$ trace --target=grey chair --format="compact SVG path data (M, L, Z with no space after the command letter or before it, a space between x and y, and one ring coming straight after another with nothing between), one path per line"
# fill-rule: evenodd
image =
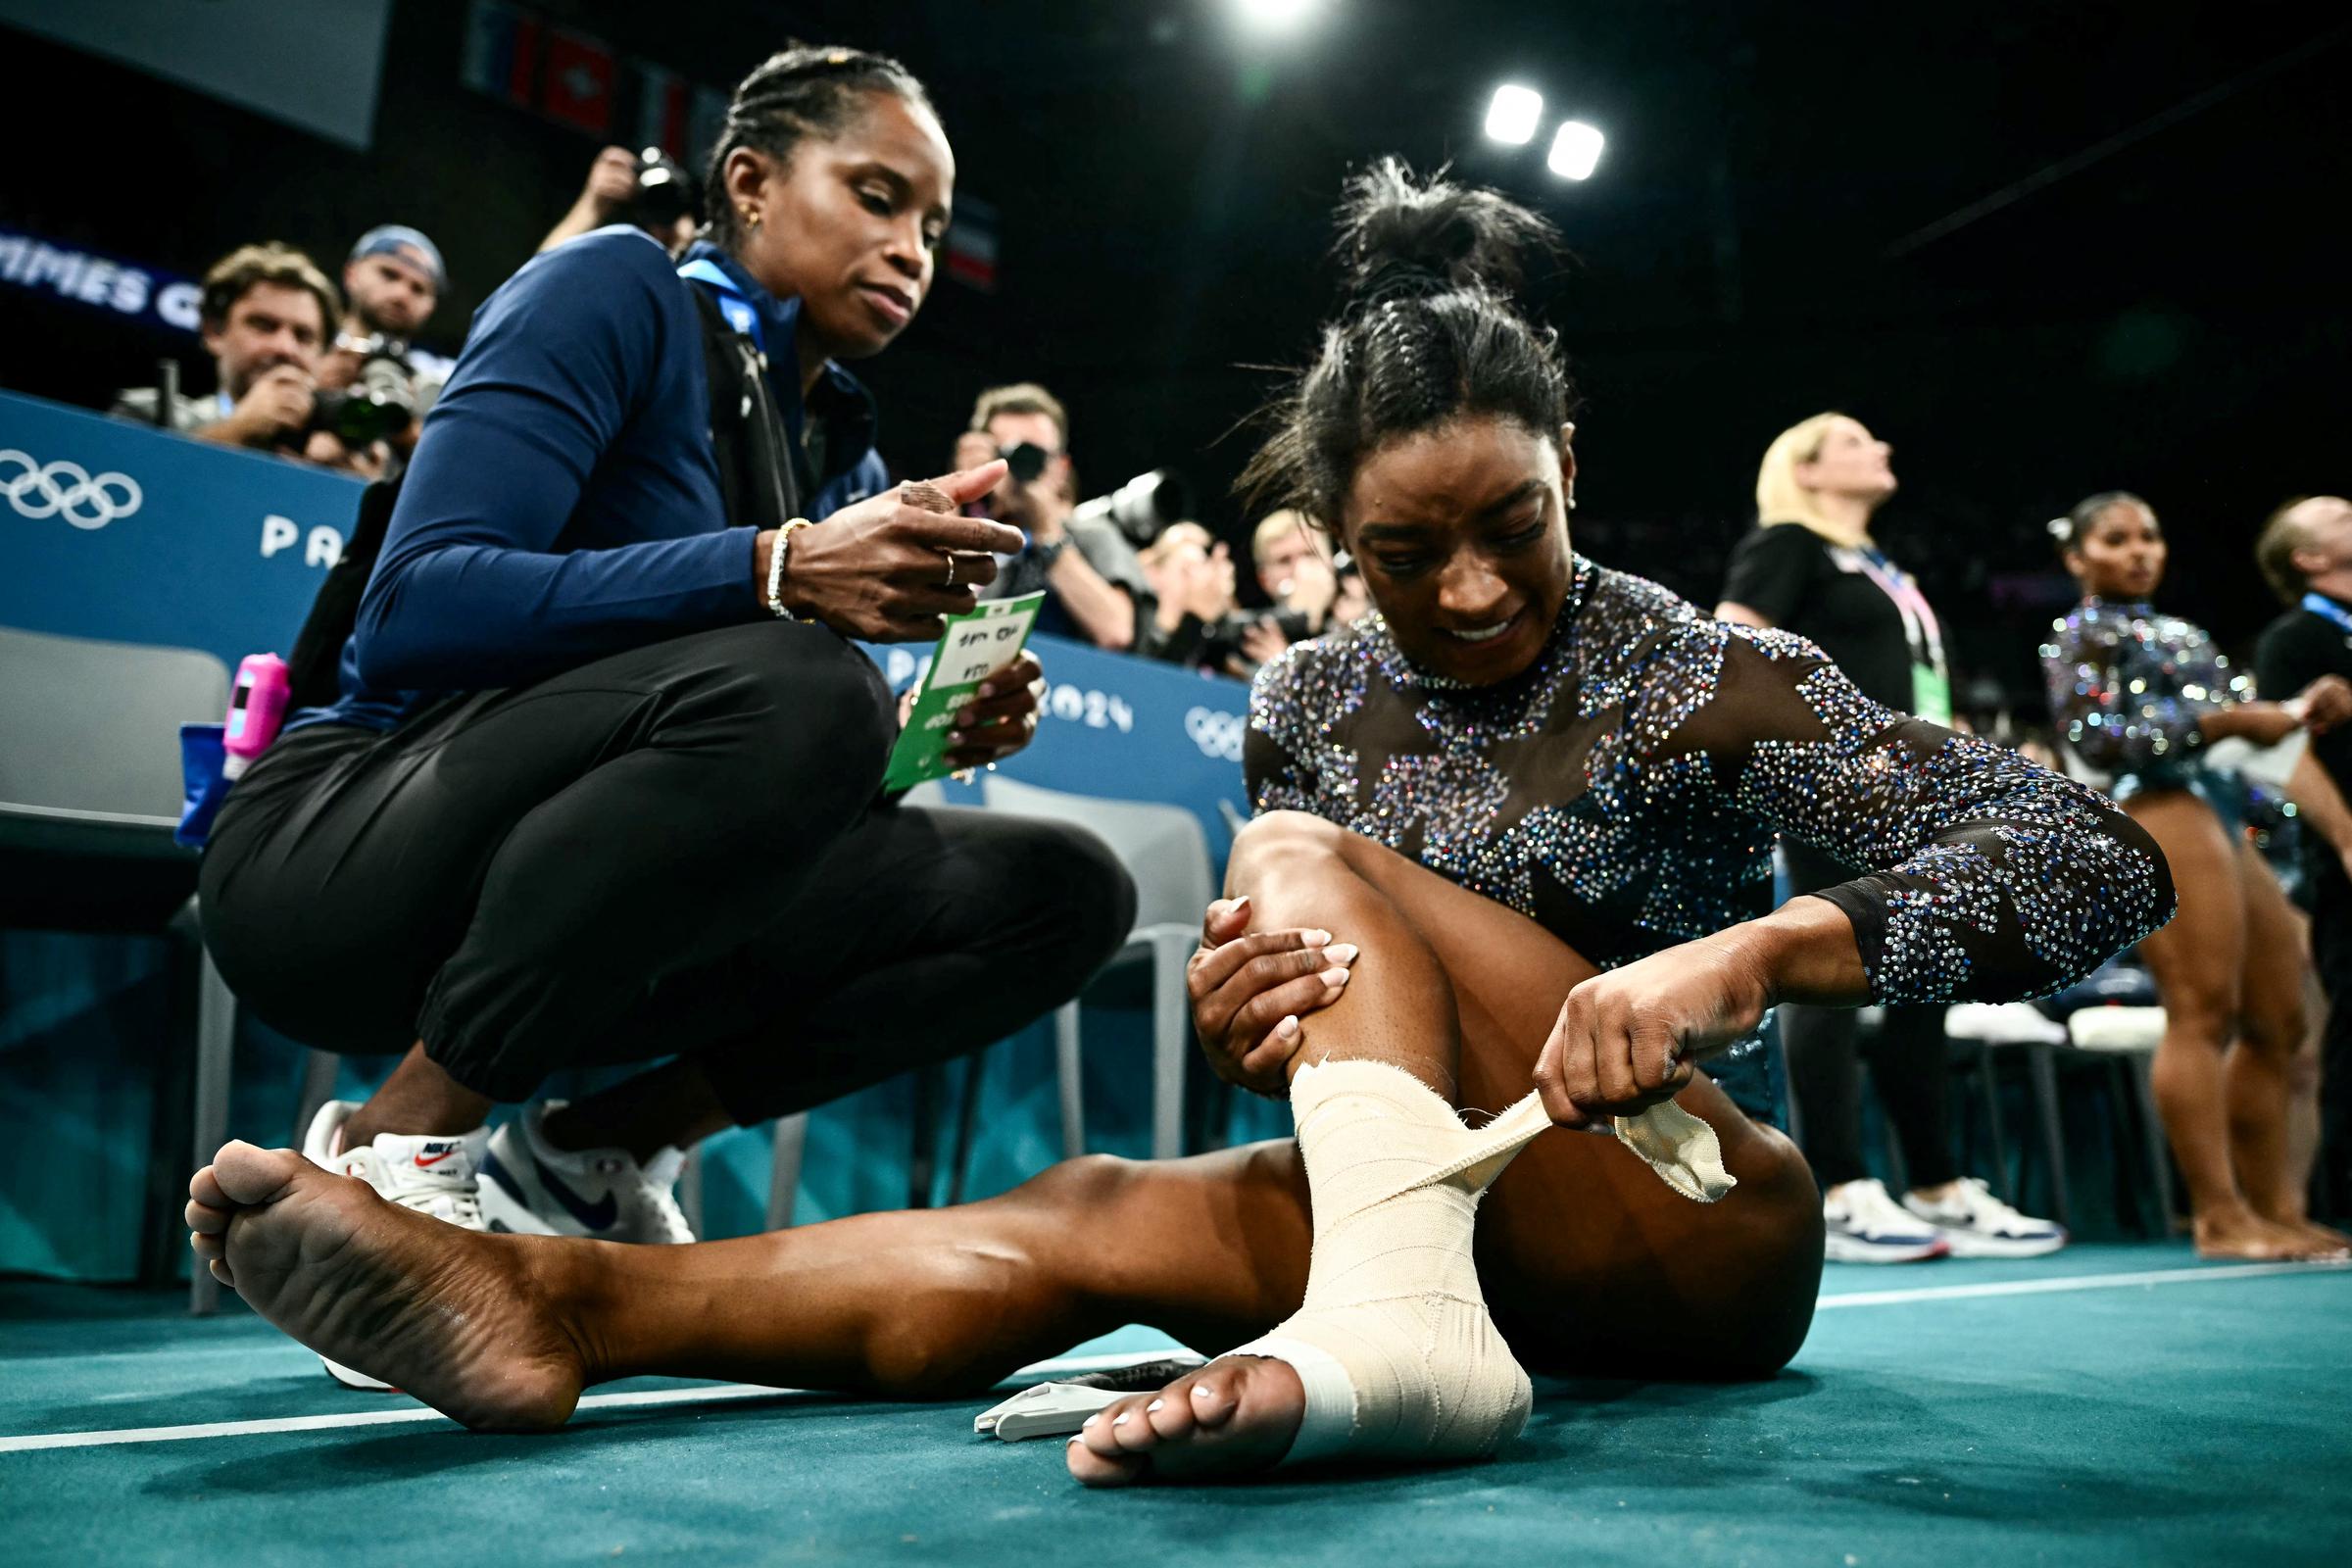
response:
M226 706L230 675L217 657L200 651L114 643L0 628L0 927L172 935L180 941L192 981L197 1045L192 1080L193 1152L207 1154L225 1138L235 1001L203 949L195 900L197 857L172 841L182 796L176 742L178 724L219 720ZM150 1183L151 1265L178 1257L178 1206L159 1176ZM208 1270L193 1273L191 1309L205 1313L217 1305L219 1286Z
M1172 1158L1181 1154L1186 1067L1194 1046L1184 969L1199 945L1202 911L1214 893L1204 833L1191 811L1167 805L1104 800L1044 789L991 774L983 783L984 796L991 809L1056 820L1087 828L1102 838L1129 872L1138 890L1137 925L1103 972L1149 962L1152 1020L1152 1158ZM1085 1149L1079 1007L1075 1000L1055 1012L1056 1056L1064 1158L1078 1156Z

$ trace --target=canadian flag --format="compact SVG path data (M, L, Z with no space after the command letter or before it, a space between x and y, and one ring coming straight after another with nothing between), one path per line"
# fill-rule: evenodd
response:
M592 134L606 135L612 121L617 59L612 49L598 40L559 29L548 29L543 58L540 109L547 117Z

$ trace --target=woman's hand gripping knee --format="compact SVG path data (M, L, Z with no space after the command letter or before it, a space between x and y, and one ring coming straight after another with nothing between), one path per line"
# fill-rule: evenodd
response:
M1250 901L1246 897L1212 902L1205 912L1200 947L1188 965L1187 978L1198 1041L1219 1078L1273 1099L1287 1098L1290 1062L1305 1039L1300 1017L1339 1000L1359 951L1351 944L1333 943L1331 933L1317 929L1291 929L1250 933Z

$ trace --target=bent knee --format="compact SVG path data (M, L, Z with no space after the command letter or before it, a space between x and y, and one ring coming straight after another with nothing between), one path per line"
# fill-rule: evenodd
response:
M821 756L849 776L871 774L876 785L897 736L896 704L879 670L858 649L823 626L768 623L729 629L723 676L711 696L764 747L787 753Z
M1277 869L1348 858L1352 833L1326 819L1303 811L1280 810L1259 815L1246 824L1235 839L1229 862L1228 890L1245 893L1256 882Z

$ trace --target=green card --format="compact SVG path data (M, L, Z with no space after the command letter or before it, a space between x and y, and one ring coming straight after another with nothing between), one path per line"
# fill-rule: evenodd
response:
M884 782L885 790L899 790L950 775L955 769L947 760L949 732L955 728L955 716L985 679L1008 666L1020 654L1045 597L1043 591L1014 598L982 603L969 614L949 617L926 670L919 678L918 695L891 758Z

